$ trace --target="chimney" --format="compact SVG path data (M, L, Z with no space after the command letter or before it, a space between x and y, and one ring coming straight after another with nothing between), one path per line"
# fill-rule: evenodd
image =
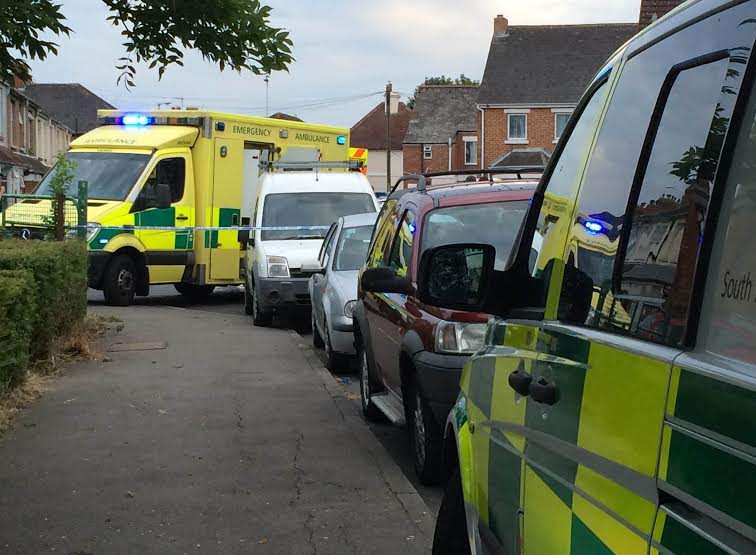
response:
M508 20L503 15L499 14L494 18L494 35L506 35L508 28Z
M641 0L639 23L640 27L643 28L649 25L675 8L679 5L683 3L684 0Z

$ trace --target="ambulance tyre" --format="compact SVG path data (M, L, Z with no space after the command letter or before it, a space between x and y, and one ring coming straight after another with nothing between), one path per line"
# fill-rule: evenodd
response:
M437 518L432 551L432 555L467 555L471 554L467 530L464 502L461 479L459 469L455 469L446 486L440 509Z
M107 267L104 277L103 284L103 290L106 303L111 306L128 306L132 304L135 296L137 276L135 261L129 256L125 254L115 255Z
M199 302L207 300L213 292L215 287L214 285L200 285L180 282L174 284L176 291L192 302Z

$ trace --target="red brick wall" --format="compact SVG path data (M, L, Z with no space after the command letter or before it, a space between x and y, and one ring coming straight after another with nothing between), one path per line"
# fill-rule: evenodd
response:
M528 142L524 144L510 144L506 143L508 134L507 119L507 112L503 109L485 109L485 163L486 167L502 155L514 149L533 148L543 148L553 152L554 147L555 117L550 108L533 108L527 115L527 126Z
M403 170L405 174L410 173L422 173L448 171L449 150L447 144L436 144L432 145L432 159L423 159L422 154L423 150L422 145L417 145L413 144L409 145L405 144L403 147Z
M650 24L654 20L654 16L658 19L679 5L683 3L684 0L642 0L641 4L639 22L640 26L644 27Z

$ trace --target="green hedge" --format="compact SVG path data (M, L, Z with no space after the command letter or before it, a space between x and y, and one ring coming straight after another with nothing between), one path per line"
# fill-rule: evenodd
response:
M23 377L29 358L33 326L36 315L36 297L34 287L33 274L28 270L0 270L0 346L0 393L18 383Z
M86 246L83 241L70 241L60 242L7 240L0 242L0 270L26 270L25 279L32 287L22 288L22 294L33 297L31 302L35 307L31 321L31 330L30 353L33 358L41 358L48 355L55 338L67 332L75 324L83 319L86 313L86 283L87 265ZM0 317L0 327L14 326L13 321L9 322ZM0 367L3 366L4 349L0 349Z

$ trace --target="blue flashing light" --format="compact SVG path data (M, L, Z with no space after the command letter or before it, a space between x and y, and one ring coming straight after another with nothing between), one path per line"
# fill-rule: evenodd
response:
M141 114L127 114L122 117L121 121L122 125L129 126L145 126L150 123L150 119L147 115Z
M338 145L345 145L346 143L346 136L342 135L339 136L338 135L336 141Z
M593 221L587 221L583 223L583 224L586 229L591 233L596 234L603 232L605 230L603 225L601 223Z
M410 223L408 226L408 228L411 234L414 235L416 231L416 226L414 223Z

